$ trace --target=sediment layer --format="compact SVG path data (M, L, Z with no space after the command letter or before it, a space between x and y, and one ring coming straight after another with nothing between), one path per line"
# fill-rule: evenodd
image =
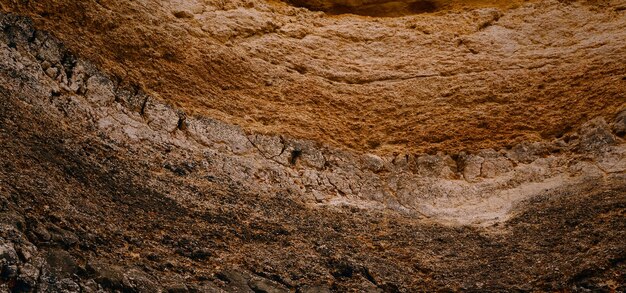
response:
M0 130L2 166L0 173L0 266L2 273L0 288L8 290L59 291L125 291L154 292L159 290L213 292L217 291L318 292L338 291L407 292L423 290L623 290L626 193L626 111L592 118L558 138L522 142L511 146L465 152L380 154L353 152L322 141L259 133L168 104L141 87L101 69L99 65L69 52L55 36L34 29L28 18L2 14L0 41Z
M626 103L626 71L623 60L626 53L626 22L624 1L531 1L508 7L510 1L472 1L468 7L453 5L448 9L399 17L374 18L348 14L332 15L291 6L281 1L208 0L171 1L47 1L3 1L2 9L30 16L40 28L52 31L77 54L86 58L121 81L138 85L156 99L191 113L205 115L243 128L247 133L265 133L318 141L342 149L388 155L394 153L455 152L507 148L525 141L549 140L563 136L596 116L611 121Z

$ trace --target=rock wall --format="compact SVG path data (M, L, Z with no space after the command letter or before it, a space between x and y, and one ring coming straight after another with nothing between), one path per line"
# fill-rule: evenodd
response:
M0 87L2 91L2 134L4 166L2 173L2 221L0 241L1 289L48 292L155 291L325 292L350 290L380 292L444 289L456 290L623 289L624 223L626 168L625 111L593 119L558 138L524 142L507 147L466 152L436 153L401 152L391 155L353 152L317 141L253 132L174 106L67 50L55 36L35 30L28 19L12 15L0 16Z
M156 99L193 113L242 127L247 132L274 134L321 142L343 149L386 156L395 153L473 152L489 148L509 148L524 141L549 140L560 137L596 116L609 121L626 106L626 71L623 63L626 20L623 1L463 1L450 1L450 7L438 11L398 17L365 17L347 14L335 16L291 6L280 1L208 0L170 1L141 0L137 1L110 0L98 2L74 2L47 0L34 2L3 1L3 10L31 16L39 27L53 32L76 53L122 81L137 85Z
M609 176L621 176L626 170L626 149L622 140L613 133L609 124L602 118L590 121L577 133L551 141L518 144L509 149L484 149L475 153L437 154L405 154L383 157L372 154L358 155L311 141L291 139L287 137L245 133L241 128L200 116L187 116L182 109L173 108L134 88L121 86L112 78L100 72L91 64L71 56L52 36L44 35L25 45L24 56L16 57L5 51L5 68L16 72L32 70L29 74L48 83L36 90L50 93L51 101L46 106L92 126L120 146L140 145L168 149L165 168L180 175L196 177L197 181L207 177L230 178L256 193L287 191L297 194L311 203L326 205L346 204L376 208L389 208L397 211L465 224L480 224L506 220L516 203L551 189ZM6 36L8 44L30 40L30 35L11 27L17 32ZM35 57L28 66L19 61L29 56ZM620 121L617 117L612 126L618 132ZM7 79L6 84L17 84Z

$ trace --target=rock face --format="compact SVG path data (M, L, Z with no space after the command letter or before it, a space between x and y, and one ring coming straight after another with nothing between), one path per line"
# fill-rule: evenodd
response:
M72 50L122 81L137 85L152 96L184 110L241 126L246 132L267 133L323 142L336 147L374 154L472 151L516 145L521 142L558 138L596 116L609 121L625 106L626 70L622 60L626 54L625 5L623 0L597 1L562 1L432 0L437 12L412 14L399 17L366 17L350 14L332 15L295 7L283 1L217 0L136 1L110 0L97 2L45 0L41 1L2 1L4 10L30 15L40 28L52 31ZM370 1L319 0L298 2L321 7L342 5L354 10L369 5L422 3L426 1Z
M30 18L9 13L0 16L0 291L73 292L362 292L565 290L625 290L626 144L624 140L624 46L625 4L618 1L567 3L548 1L500 10L476 8L454 14L455 1L447 3L451 11L384 19L349 16L327 16L273 2L132 1L68 2L43 1L35 3L0 2L3 10L31 15L36 25L53 33L37 30ZM390 3L383 1L350 1L350 8ZM570 29L567 43L553 37ZM136 19L124 16L132 10Z

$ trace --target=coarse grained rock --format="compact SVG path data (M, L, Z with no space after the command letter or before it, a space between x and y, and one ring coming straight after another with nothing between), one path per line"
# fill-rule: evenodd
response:
M437 153L510 147L524 141L557 138L598 116L610 122L624 106L624 22L623 1L533 1L438 0L362 1L277 1L219 0L158 2L153 0L130 1L113 0L108 4L46 0L33 5L7 0L2 11L29 14L40 28L51 30L72 50L116 77L113 84L135 84L154 98L188 113L200 114L240 127L247 133L263 133L324 142L335 147L382 156L398 153ZM78 84L97 77L74 75L64 67L71 64L49 40L41 39L35 46L37 57L48 62L45 69L62 82L60 88L79 89ZM290 4L325 11L311 11ZM380 13L388 17L375 17L370 12Z
M184 292L205 288L229 291L357 291L361 292L463 290L507 291L512 290L621 290L624 225L624 142L601 116L563 135L562 140L534 139L492 149L471 149L462 154L453 152L397 154L378 152L367 155L329 143L269 133L249 133L249 129L163 102L157 91L120 80L127 78L69 52L54 35L35 30L28 18L4 14L0 15L0 136L1 142L0 189L3 200L0 245L6 247L0 289L51 292L161 291ZM249 20L260 21L267 15L256 12L239 25L233 36L271 34L273 23L265 24L268 31L245 30ZM245 9L233 1L214 11L233 21ZM326 74L337 82L367 84L368 75L345 75L340 78ZM509 31L485 24L479 42ZM345 37L357 43L364 35L344 28ZM477 12L480 17L496 21L491 10ZM381 140L366 138L363 144L373 149ZM227 90L235 90L246 83L220 84ZM562 6L553 2L544 5L575 10L586 6ZM293 69L302 75L312 71L304 65ZM498 103L498 96L471 103ZM510 50L514 48L495 39L493 45ZM429 138L434 145L447 134L438 129L443 135ZM40 54L42 44L53 52ZM162 58L176 58L171 51ZM489 120L478 127L489 127Z

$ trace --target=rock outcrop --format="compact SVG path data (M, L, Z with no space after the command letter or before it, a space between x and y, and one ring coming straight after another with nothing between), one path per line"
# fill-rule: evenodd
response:
M138 85L152 96L184 110L241 126L246 132L267 133L318 141L340 148L386 155L393 153L454 152L507 147L523 142L560 137L596 116L609 121L625 107L626 70L621 61L626 53L625 4L623 0L599 1L473 1L433 1L443 8L434 13L423 13L397 17L365 17L351 14L331 15L292 6L282 1L216 0L155 1L151 0L47 1L3 1L3 9L31 16L40 28L51 31L71 49L122 81ZM344 1L357 6L368 1Z
M0 257L0 290L50 292L325 292L340 291L405 292L443 290L505 291L518 290L624 290L626 167L624 73L624 5L615 0L604 3L530 3L508 10L482 9L381 19L350 16L326 16L278 3L234 1L226 3L183 1L157 5L133 12L138 18L119 23L124 7L138 7L150 1L107 3L43 1L39 3L2 2L2 9L30 15L43 30L37 30L29 18L12 14L0 15ZM153 33L142 32L142 47L119 34L134 25L135 29L154 28ZM570 35L570 42L559 43L554 37L582 19L588 24ZM216 50L209 61L193 55L208 48ZM170 32L177 31L190 45L173 49L178 41ZM147 22L136 25L151 13L166 24ZM344 55L354 48L364 49L355 56ZM109 14L91 20L87 18L103 11ZM64 18L72 12L83 16L75 19Z

